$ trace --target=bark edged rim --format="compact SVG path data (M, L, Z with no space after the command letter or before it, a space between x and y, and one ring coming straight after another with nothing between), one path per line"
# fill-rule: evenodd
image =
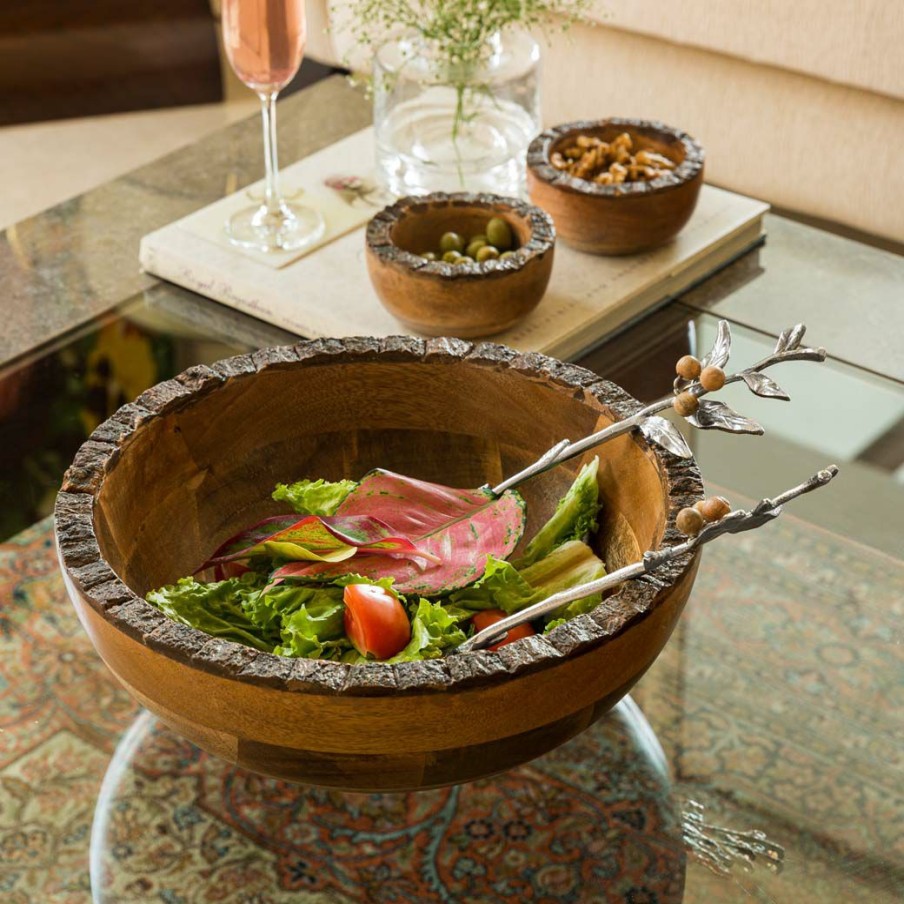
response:
M614 117L605 119L573 121L548 129L533 139L527 151L527 166L536 178L557 188L584 195L615 198L645 195L673 190L696 178L702 171L705 159L704 148L684 131L667 125L659 121ZM680 143L684 150L684 159L673 171L652 181L628 182L615 185L602 185L570 175L553 167L550 161L552 148L570 134L599 131L609 125L652 135L672 143Z
M554 248L556 233L552 218L540 208L515 198L487 193L453 193L435 192L424 196L406 196L376 214L369 222L366 229L366 244L369 252L373 253L381 262L415 274L449 280L483 280L503 277L523 269L529 262L546 254ZM528 223L530 228L530 239L520 246L516 255L508 260L493 260L482 263L450 264L443 261L429 261L414 253L404 250L392 241L392 232L395 226L404 219L425 214L429 209L480 208L489 216L507 214Z
M115 468L124 443L147 422L191 406L194 401L234 381L252 380L257 372L275 369L362 362L461 364L494 369L507 369L546 381L569 397L580 391L601 403L622 419L642 406L622 389L590 371L538 353L521 353L500 344L470 342L454 338L418 339L405 335L378 339L366 337L304 341L292 346L272 347L205 365L198 365L145 391L99 426L76 453L55 503L55 528L58 553L69 594L79 593L105 620L139 642L187 665L233 679L295 692L365 696L448 691L506 681L519 674L553 666L559 660L591 651L622 633L653 611L661 594L692 567L697 554L683 556L653 575L625 584L590 613L576 617L547 634L526 638L494 652L484 651L424 662L349 664L281 657L217 638L171 620L124 584L100 553L94 522L94 501L108 472ZM702 498L702 481L695 461L681 459L654 447L662 466L669 511L663 543L677 542L682 536L675 526L676 512ZM639 435L634 441L647 445Z

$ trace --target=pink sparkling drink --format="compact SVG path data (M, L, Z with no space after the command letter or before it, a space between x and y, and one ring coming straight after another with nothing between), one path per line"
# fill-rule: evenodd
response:
M225 50L231 66L243 83L260 94L278 91L290 82L300 67L306 43L305 0L222 0L222 16Z
M325 232L325 221L317 209L283 199L279 191L276 119L276 102L279 91L291 81L300 67L306 43L305 0L222 0L222 11L224 46L229 63L241 81L258 94L261 102L265 173L264 204L242 208L231 215L225 225L225 231L232 244L265 252L275 252L296 250L317 241Z

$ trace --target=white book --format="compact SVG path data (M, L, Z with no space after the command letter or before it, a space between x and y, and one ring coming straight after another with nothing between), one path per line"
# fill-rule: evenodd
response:
M280 176L290 194L303 194L302 202L320 207L328 225L323 240L308 251L273 256L231 247L222 228L231 213L262 192L259 183L145 236L140 245L140 263L145 271L303 337L387 336L410 332L382 307L371 285L365 265L364 225L384 201L375 193L340 191L327 187L351 176L366 186L370 178L372 154L372 129L366 129L289 167ZM524 321L507 331L489 338L524 351L537 351L563 358L573 358L640 316L661 305L762 240L765 203L704 184L693 216L674 242L653 251L625 257L605 257L583 254L557 242L552 278L542 302Z

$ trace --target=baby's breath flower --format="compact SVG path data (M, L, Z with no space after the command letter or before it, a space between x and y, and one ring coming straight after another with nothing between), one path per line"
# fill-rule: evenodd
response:
M490 37L512 26L563 29L576 22L584 19L591 0L353 0L349 8L347 20L342 27L350 32L358 44L374 49L388 39L406 31L414 31L435 46L439 55L451 63L475 64L488 52Z

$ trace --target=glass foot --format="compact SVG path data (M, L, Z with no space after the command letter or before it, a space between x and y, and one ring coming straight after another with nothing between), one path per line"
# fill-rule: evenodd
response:
M227 221L226 232L232 244L267 252L298 250L317 241L323 234L325 226L322 216L314 209L286 202L281 202L278 213L270 213L265 206L251 207L240 210Z

